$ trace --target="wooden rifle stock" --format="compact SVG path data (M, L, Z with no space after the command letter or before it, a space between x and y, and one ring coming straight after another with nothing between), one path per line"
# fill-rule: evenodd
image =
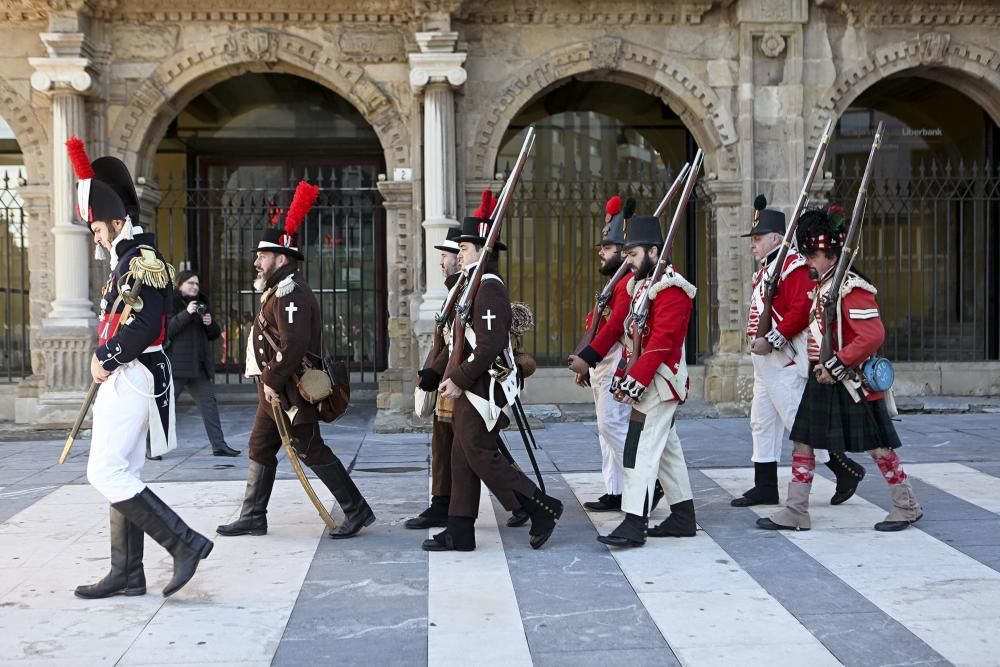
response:
M825 297L823 313L825 328L820 348L820 363L824 365L833 355L833 333L838 315L839 294L856 256L866 204L868 187L872 176L874 160L880 148L884 131L884 122L880 121L877 127L866 166L859 188L846 238L838 260L830 288Z
M579 342L574 354L578 355L585 348L591 344L596 334L599 322L599 314L603 312L619 280L623 279L630 271L630 267L627 263L623 262L616 272L597 296L590 324ZM667 207L680 190L690 168L690 163L685 163L655 211L654 216L659 217L664 213Z
M492 223L478 262L475 268L468 276L467 286L463 289L456 290L455 294L461 294L454 306L453 325L453 349L447 365L445 376L462 362L465 340L465 326L471 316L471 308L501 230L503 217L509 204L513 191L519 181L535 139L535 129L529 125L523 144L512 171L502 189L492 216Z
M804 181L800 194L788 223L778 256L764 276L763 303L757 327L757 337L762 337L771 331L772 325L772 308L781 272L792 244L800 217L809 196L809 191L823 163L832 134L835 119L831 118L825 128Z
M650 286L656 284L662 277L669 263L670 252L695 185L702 165L703 157L703 152L700 148L696 154L686 181L658 260L650 278ZM623 371L626 376L642 352L642 337L648 315L649 305L649 288L643 292L637 305L633 310L631 316L633 329L632 336L633 345L628 364Z

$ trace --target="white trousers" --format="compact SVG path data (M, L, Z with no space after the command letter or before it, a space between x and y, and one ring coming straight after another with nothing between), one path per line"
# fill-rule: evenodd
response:
M622 347L620 343L616 343L605 358L590 371L590 380L595 402L599 442L602 454L602 470L605 482L606 492L611 495L621 495L623 488L623 452L631 407L615 400L609 390L615 372L622 356Z
M131 499L146 487L139 474L145 462L145 446L149 423L150 407L148 398L137 393L124 379L123 373L132 385L147 392L152 393L152 376L138 362L119 367L98 389L93 408L93 429L87 469L87 479L111 504Z
M789 365L789 357L779 350L766 355L751 355L754 371L754 382L750 418L753 444L752 461L756 463L779 462L786 431L791 432L807 380L801 376L795 364ZM824 463L830 459L826 450L816 450L817 462Z
M636 408L647 415L638 443L634 467L624 467L624 490L621 509L627 513L643 516L643 510L651 505L655 481L659 479L669 506L693 498L689 477L680 440L674 422L678 401L662 401L655 388L650 387Z

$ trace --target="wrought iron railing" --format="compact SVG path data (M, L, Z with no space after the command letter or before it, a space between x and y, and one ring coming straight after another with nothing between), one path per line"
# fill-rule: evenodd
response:
M29 278L26 252L28 245L27 215L16 187L24 182L24 170L7 168L0 179L0 264L0 381L11 382L30 374L29 295Z
M899 361L979 361L1000 359L1000 172L996 167L932 162L921 164L910 177L874 180L862 234L861 257L855 265L871 278L878 290L878 300L887 335L882 352ZM847 174L838 174L831 201L851 207L858 187L862 165L854 163Z
M242 383L248 334L260 300L253 288L255 247L264 230L272 224L282 224L298 180L305 179L321 187L320 196L298 234L298 245L305 255L304 273L321 306L325 348L338 359L347 362L356 381L375 382L377 372L386 367L387 329L384 209L376 186L376 168L356 165L324 166L304 168L209 165L190 181L173 173L160 177L165 192L156 213L154 229L169 261L200 273L202 289L207 291L209 303L223 331L222 346L216 346L218 383Z

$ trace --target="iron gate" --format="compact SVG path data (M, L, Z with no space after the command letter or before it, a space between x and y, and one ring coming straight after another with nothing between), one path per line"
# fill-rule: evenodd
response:
M386 364L387 330L384 209L376 185L378 167L373 164L324 164L307 166L270 162L232 164L202 160L192 181L166 175L166 188L155 218L155 231L166 257L179 268L188 266L199 273L211 307L223 331L221 349L217 348L217 382L241 383L247 337L260 300L253 289L254 271L252 266L256 245L265 227L282 223L298 181L304 179L320 187L320 196L298 233L299 248L306 257L303 271L320 304L326 350L350 366L353 380L371 384Z
M886 334L883 352L898 361L979 361L1000 359L1000 273L1000 173L996 167L932 162L922 163L911 177L873 180L862 234L861 255L856 265L875 283ZM830 200L851 210L864 166L857 162L849 167L851 173L838 175Z
M584 329L585 317L594 304L595 294L607 280L598 273L597 245L604 223L604 203L614 194L637 199L636 215L651 215L677 174L673 167L629 167L620 173L571 175L564 169L529 163L516 189L502 233L509 251L500 257L512 300L526 302L535 314L536 326L525 335L525 348L542 365L561 366L576 347ZM718 328L714 304L715 290L710 288L710 259L714 233L704 197L696 190L688 207L685 225L675 240L672 259L680 272L699 289L686 343L688 363L695 363L708 354ZM665 235L673 212L673 207L661 219Z
M30 374L29 297L29 279L26 252L28 244L27 229L27 217L23 207L23 202L17 192L17 186L25 182L23 170L6 168L0 181L0 224L2 228L0 240L0 318L2 325L2 347L0 351L0 379L9 383Z

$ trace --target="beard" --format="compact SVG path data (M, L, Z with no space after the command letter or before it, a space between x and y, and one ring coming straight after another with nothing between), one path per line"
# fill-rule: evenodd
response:
M253 285L254 289L258 292L263 292L266 287L266 277L258 277L253 281Z
M600 274L607 277L613 277L623 263L620 253L603 262L599 270Z
M814 281L818 281L820 277L818 271L814 268L810 266L808 269L808 275L810 279Z
M642 262L634 269L636 280L644 279L650 276L656 263L652 259L648 254L644 256Z

